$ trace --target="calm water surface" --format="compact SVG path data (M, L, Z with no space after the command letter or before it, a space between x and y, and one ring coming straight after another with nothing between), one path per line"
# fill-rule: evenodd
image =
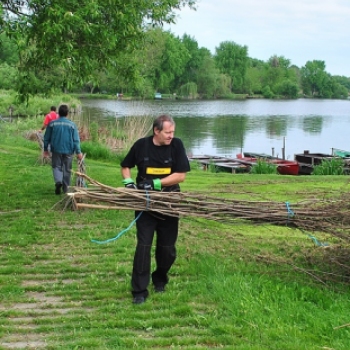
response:
M182 139L189 154L199 155L204 154L226 156L234 156L242 151L272 154L282 156L282 149L285 144L285 154L287 159L293 159L295 154L308 150L314 153L331 153L332 147L350 151L350 100L316 100L300 99L288 101L254 100L234 101L159 101L83 100L83 113L91 119L106 120L113 118L125 118L133 116L156 116L163 113L170 114L176 120L176 136Z

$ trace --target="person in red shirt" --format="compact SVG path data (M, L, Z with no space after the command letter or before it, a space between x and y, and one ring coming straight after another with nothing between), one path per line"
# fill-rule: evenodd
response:
M55 106L51 106L50 111L45 117L43 124L43 125L39 131L40 132L44 131L50 122L56 119L58 119L58 114L56 112L56 108Z

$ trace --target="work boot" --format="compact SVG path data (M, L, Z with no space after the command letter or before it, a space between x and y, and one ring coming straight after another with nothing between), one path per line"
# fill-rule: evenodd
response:
M143 304L146 300L147 299L143 296L137 296L133 297L132 303L135 304Z
M161 283L160 284L154 285L154 288L155 292L160 293L165 292L165 284Z
M55 184L55 194L57 195L61 194L62 183L58 182Z

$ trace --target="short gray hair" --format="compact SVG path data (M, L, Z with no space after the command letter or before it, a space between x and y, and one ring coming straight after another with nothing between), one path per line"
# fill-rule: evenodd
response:
M168 115L164 114L159 116L154 120L153 125L153 132L154 134L154 129L161 131L163 130L163 126L164 122L169 122L173 125L175 125L175 123L172 117L171 117Z

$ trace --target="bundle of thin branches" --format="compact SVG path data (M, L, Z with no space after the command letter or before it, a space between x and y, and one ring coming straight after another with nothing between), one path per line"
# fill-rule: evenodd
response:
M26 139L28 139L32 141L36 141L41 152L38 160L42 165L47 164L51 164L52 159L51 158L51 152L49 152L49 157L44 157L44 135L41 133L37 131L27 131L24 136L25 136Z
M41 162L41 164L51 164L52 160L52 155L50 151L49 153L49 157L44 157L44 141L43 136L41 133L37 132L35 132L36 139L40 148L41 152L39 159Z
M266 201L251 201L209 196L204 194L181 192L164 192L137 190L120 187L116 188L105 185L92 179L85 174L77 174L84 178L94 186L93 188L83 188L77 187L73 188L74 192L68 194L68 198L74 209L92 208L99 209L149 211L168 216L189 216L214 220L230 222L240 220L248 220L258 224L263 223L269 223L275 225L295 227L307 231L316 231L325 232L349 240L350 222L349 198L339 198L335 200L317 200L307 201L291 204L282 202Z
M273 264L280 267L284 266L288 266L297 272L303 273L317 281L325 285L328 285L334 288L336 283L344 284L346 285L350 284L349 246L343 247L339 245L335 245L326 249L311 249L313 250L299 252L298 256L285 256L281 257L269 255L256 255L255 259L269 264Z
M84 175L86 175L86 168L84 160L85 160L86 154L83 154L82 159L79 160L78 158L77 162L77 166L78 170L76 173L76 180L75 182L77 187L85 187L86 189L87 185L86 182L84 178Z

